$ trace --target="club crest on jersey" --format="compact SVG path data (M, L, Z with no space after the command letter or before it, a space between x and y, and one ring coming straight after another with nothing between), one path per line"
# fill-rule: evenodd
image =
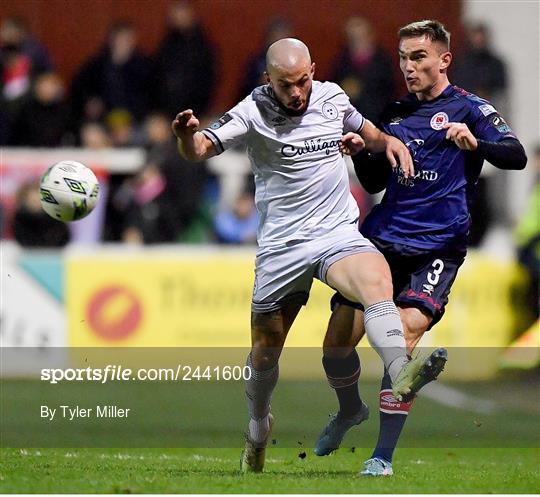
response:
M447 124L449 121L448 115L444 112L439 112L432 116L430 123L431 128L435 130L441 130L445 124Z
M324 102L321 111L324 117L328 119L333 120L338 119L339 115L338 111L335 105L330 102Z

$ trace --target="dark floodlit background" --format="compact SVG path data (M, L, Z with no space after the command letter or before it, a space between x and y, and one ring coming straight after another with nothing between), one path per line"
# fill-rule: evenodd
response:
M533 324L538 317L539 163L538 3L534 2L305 0L202 0L193 2L157 0L3 0L0 4L0 160L0 217L2 270L1 347L35 347L40 360L10 361L1 370L6 387L23 402L24 396L14 378L35 377L40 368L82 364L66 347L249 347L249 319L257 214L254 207L252 177L244 150L232 150L203 164L189 164L178 157L169 124L176 112L192 107L205 125L212 122L261 83L265 49L273 40L292 35L306 42L317 65L316 78L338 81L361 112L376 122L384 105L405 92L397 57L397 29L404 24L424 18L438 18L451 31L454 60L449 72L451 82L492 101L525 145L530 161L525 171L503 172L485 164L472 214L471 250L454 286L445 318L424 338L423 345L446 345L462 351L452 356L440 386L429 391L434 413L448 404L462 414L481 412L487 417L508 407L531 422L538 413L538 402L531 402L531 385L537 389L538 331ZM40 209L38 180L46 168L63 159L79 160L97 172L102 188L98 208L85 220L65 225L48 218ZM320 347L329 315L329 290L315 282L310 302L287 339L290 347ZM319 381L330 405L317 352L304 360L300 373L295 360L284 363L281 374L292 381ZM351 176L351 188L364 216L376 201ZM364 375L375 380L380 375L377 364ZM497 399L502 377L506 394ZM51 347L62 348L63 354L51 353ZM477 356L466 351L490 350ZM240 384L232 395L242 396ZM366 348L360 354L371 360Z

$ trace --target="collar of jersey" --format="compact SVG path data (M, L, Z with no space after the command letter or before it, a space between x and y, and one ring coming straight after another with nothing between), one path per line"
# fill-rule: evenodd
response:
M408 96L408 100L415 103L420 106L432 104L450 96L454 93L455 89L453 85L449 84L437 97L431 100L427 101L419 101L415 93L410 93Z
M273 89L270 85L266 85L262 87L262 91L271 101L274 107L278 107L283 114L289 118L299 118L305 115L308 111L313 90L312 87L308 96L308 102L306 108L303 113L299 114L292 113L285 107L282 104L275 96Z

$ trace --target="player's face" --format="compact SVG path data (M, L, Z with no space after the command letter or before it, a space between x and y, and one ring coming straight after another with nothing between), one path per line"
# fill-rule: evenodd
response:
M285 108L294 114L302 114L306 109L309 102L309 98L312 86L315 64L310 64L306 62L295 67L291 70L279 69L272 70L270 74L267 74L267 80L273 89L275 96Z
M400 66L402 72L409 92L416 93L419 98L425 97L429 98L433 92L436 92L439 87L447 82L446 70L451 60L451 55L440 42L434 42L426 36L403 38L400 42L399 48Z

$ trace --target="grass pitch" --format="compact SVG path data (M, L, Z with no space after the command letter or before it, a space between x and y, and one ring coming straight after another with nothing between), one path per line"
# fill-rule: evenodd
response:
M268 448L266 472L259 475L241 475L238 469L239 449L80 449L74 450L52 449L3 449L0 476L0 491L5 493L290 493L537 493L540 489L538 469L539 453L537 449L401 449L394 459L395 473L394 477L376 479L356 476L362 461L370 455L368 450L341 450L332 456L317 458L309 449L305 458L298 457L305 450Z
M83 389L77 384L66 384L64 388L46 389L39 382L1 381L0 493L540 493L540 462L538 410L538 381L537 377L518 382L497 381L455 386L459 389L469 388L469 397L494 399L498 408L490 413L479 414L462 408L444 406L427 398L420 398L415 404L394 457L394 477L378 479L359 477L358 473L376 441L378 426L377 400L379 387L376 382L362 384L362 395L371 407L371 418L348 434L342 448L333 455L320 458L313 454L312 447L330 412L335 409L334 395L322 381L283 381L278 385L273 403L276 420L273 445L268 448L265 473L260 475L240 475L239 460L246 417L242 384L206 384L192 390L165 383L144 386L136 382L121 386L121 390L93 386ZM52 423L39 418L39 404L45 400L50 403L92 404L118 401L120 393L133 409L132 425L122 421Z

